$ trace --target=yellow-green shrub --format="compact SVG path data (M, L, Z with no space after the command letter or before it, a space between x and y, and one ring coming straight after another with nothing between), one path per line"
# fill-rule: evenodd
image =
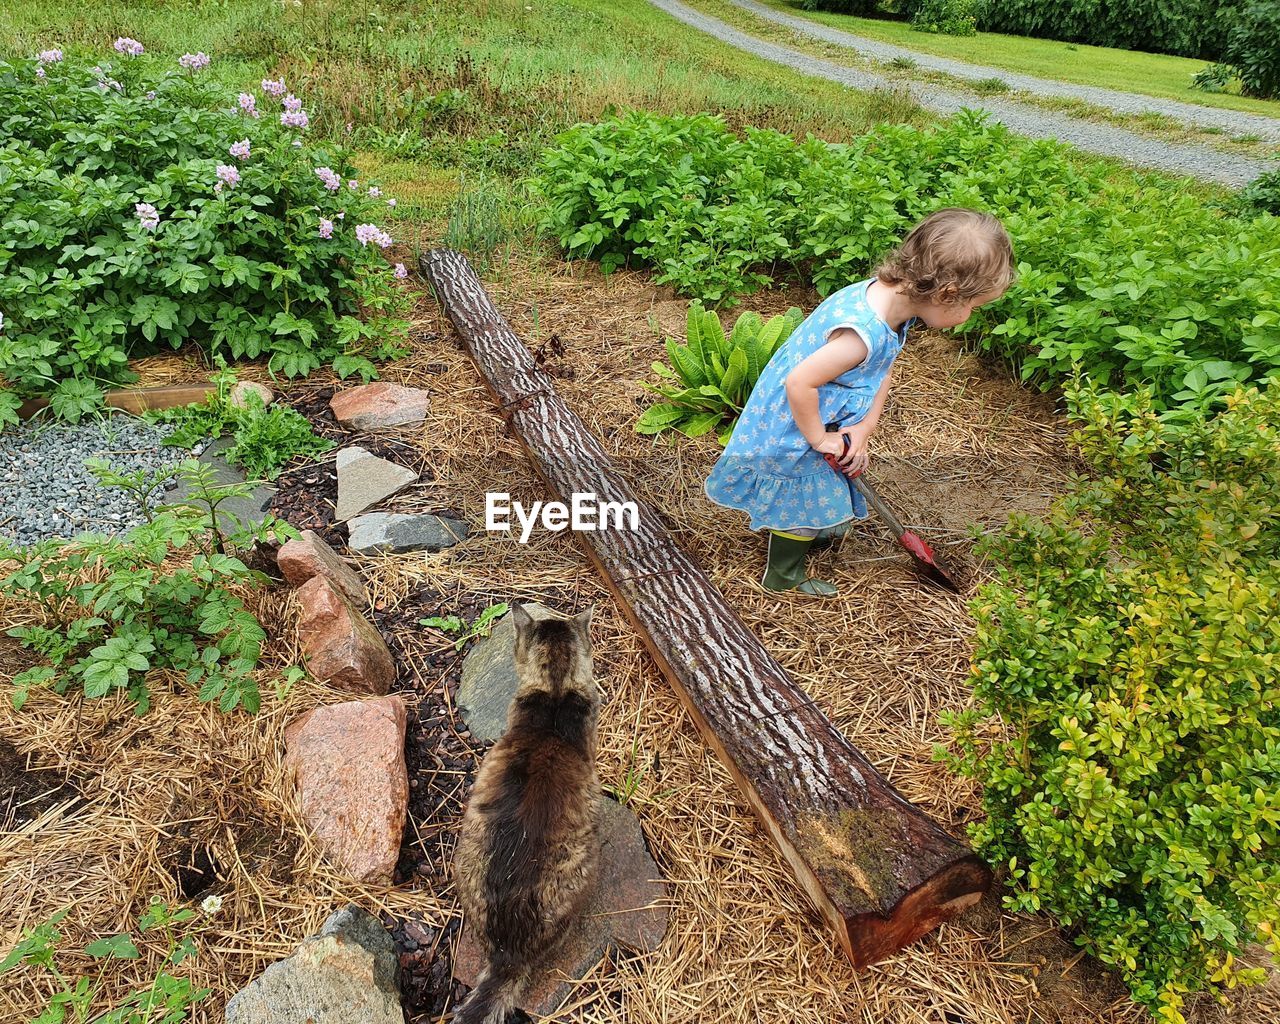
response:
M1135 997L1166 1021L1179 1022L1183 994L1259 980L1260 969L1241 969L1237 959L1249 942L1264 942L1280 963L1280 628L1280 389L1237 391L1219 415L1176 424L1158 419L1147 396L1123 398L1077 387L1071 394L1085 425L1077 438L1094 471L1041 522L1023 515L986 546L1000 572L974 602L979 631L973 666L974 708L951 719L960 749L952 764L984 785L987 817L971 834L991 862L1010 865L1009 908L1048 911L1079 932L1079 942L1122 973ZM993 719L1004 727L990 740Z

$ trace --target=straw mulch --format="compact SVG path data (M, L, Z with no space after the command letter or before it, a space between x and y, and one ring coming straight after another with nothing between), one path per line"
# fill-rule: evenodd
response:
M553 499L494 410L474 367L426 298L419 307L417 351L383 378L433 391L433 413L414 437L434 470L430 480L395 501L394 509L457 507L482 531L444 555L370 558L364 564L376 600L391 609L426 589L461 603L541 598L567 612L597 603L593 635L602 694L600 774L608 789L627 791L671 892L671 924L658 952L604 960L579 986L569 1011L580 1021L637 1024L830 1022L988 1024L1040 1021L1135 1023L1149 1019L1112 976L1080 957L1046 919L1003 914L995 898L866 972L855 972L843 958L719 762L710 753L570 533L535 532L529 545L482 532L485 492L506 491L523 503ZM667 333L683 338L684 304L633 272L603 278L593 269L530 262L506 267L489 286L498 306L530 348L551 352L553 331L565 354L548 358L559 390L649 502L669 516L677 540L705 567L730 603L823 710L903 793L958 834L978 810L977 793L932 760L932 745L947 741L938 712L965 706L971 628L965 600L922 585L884 531L871 520L816 560L813 572L840 585L842 598L825 603L761 592L762 547L742 516L708 502L701 484L720 450L713 439L643 439L631 429L646 394L638 385ZM450 892L414 884L387 891L364 890L332 874L306 839L279 778L282 726L302 709L343 696L309 684L280 701L268 697L258 718L223 717L186 697L166 697L141 721L120 706L37 697L18 715L0 705L0 736L72 778L83 802L51 807L38 823L0 835L0 942L71 901L68 931L79 941L120 929L151 893L175 897L170 851L196 841L214 846L228 903L209 924L192 975L216 992L194 1019L218 1022L224 1000L348 899L438 925L458 914ZM997 527L1012 509L1041 509L1062 489L1072 467L1051 401L1029 393L946 338L924 334L908 343L873 451L872 472L890 501L978 583L987 570L973 560L967 529ZM1206 1001L1195 1006L1194 1020L1270 1021L1280 1014L1274 993L1241 996L1229 1014ZM0 989L0 1019L23 1019L38 1004L30 975ZM276 593L267 620L284 623L273 657L279 665L293 660L288 600ZM817 299L801 291L755 296L746 305L767 314ZM112 983L134 980L128 965Z

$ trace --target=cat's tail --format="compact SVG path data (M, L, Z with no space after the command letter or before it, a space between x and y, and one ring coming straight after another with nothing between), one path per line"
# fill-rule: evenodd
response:
M481 972L476 986L459 1006L452 1019L452 1024L502 1024L508 1014L514 1010L523 990L528 971L524 966L505 960L493 962Z

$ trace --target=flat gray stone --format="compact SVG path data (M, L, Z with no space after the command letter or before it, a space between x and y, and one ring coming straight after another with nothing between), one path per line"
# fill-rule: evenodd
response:
M274 486L259 482L248 497L225 500L219 504L217 514L217 529L224 538L242 528L251 528L261 524L268 516L270 507L277 490ZM198 459L212 468L214 486L245 483L246 475L243 469L228 462L223 453L232 446L233 440L227 436L210 442ZM192 500L192 490L185 480L180 480L164 497L165 504Z
M573 927L554 959L536 972L531 986L519 1003L527 1013L547 1018L556 1012L573 993L573 981L583 978L610 948L618 945L637 952L653 952L664 938L668 923L667 893L658 868L649 853L639 820L629 809L604 796L601 800L601 859L598 886L580 921ZM472 988L486 960L468 922L464 926L453 971L456 978Z
M344 521L363 512L379 502L407 487L418 479L418 474L409 469L378 457L358 445L339 450L335 458L338 480L338 497L335 518L339 521Z
M506 732L508 710L517 688L514 654L515 626L509 612L498 619L489 636L475 642L465 657L456 698L465 722L475 738L488 742L496 741ZM556 615L552 610L540 604L531 602L523 604L533 618L540 619Z
M467 524L455 519L427 514L367 513L350 519L348 547L361 554L381 552L401 553L427 550L436 551L452 546L467 536L468 530Z
M307 937L291 957L273 964L227 1002L226 1024L395 1024L404 1024L398 981L399 964L392 939L377 919L353 904L330 915L318 936Z

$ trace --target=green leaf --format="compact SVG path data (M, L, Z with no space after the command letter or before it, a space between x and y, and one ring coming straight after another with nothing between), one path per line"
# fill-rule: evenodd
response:
M77 423L85 416L103 407L104 401L102 390L90 381L72 378L62 381L58 384L50 398L50 406L58 416L72 423Z
M140 954L127 932L97 940L85 947L85 953L93 958L138 959Z
M737 411L741 411L746 396L738 394L743 388L748 368L747 356L741 348L733 350L727 368L720 385L720 390L727 403Z
M723 418L722 414L718 412L708 412L695 415L677 426L681 432L692 438L700 437L715 428Z
M636 423L635 430L641 434L655 434L672 426L686 414L688 410L680 405L664 403L658 403L645 410Z

